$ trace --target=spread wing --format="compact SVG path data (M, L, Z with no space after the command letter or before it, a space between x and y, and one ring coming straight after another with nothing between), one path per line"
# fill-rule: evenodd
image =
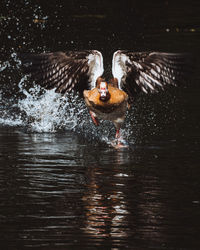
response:
M119 88L127 92L130 98L134 96L140 91L147 93L153 93L165 88L165 86L170 85L176 85L183 80L185 72L184 71L187 63L186 56L182 54L165 53L157 52L136 52L122 51L118 50L113 54L112 69L113 78L117 78L118 82Z
M63 93L69 92L74 89L81 92L85 89L91 89L95 87L97 78L103 74L103 59L102 55L99 51L95 50L87 50L89 51L71 52L56 52L52 53L32 54L24 54L20 55L20 57L25 73L29 73L36 82L42 86L48 89L56 88L56 92Z

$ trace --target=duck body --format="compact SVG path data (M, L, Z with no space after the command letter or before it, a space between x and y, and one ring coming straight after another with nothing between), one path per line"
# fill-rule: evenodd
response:
M83 92L84 98L86 105L90 111L91 111L93 116L98 119L106 120L110 120L111 121L115 124L116 129L119 129L125 118L125 114L128 106L128 95L123 91L118 88L113 86L110 84L108 84L108 91L110 95L110 97L108 100L104 101L101 100L101 95L99 91L98 87L96 87L91 90L86 90Z

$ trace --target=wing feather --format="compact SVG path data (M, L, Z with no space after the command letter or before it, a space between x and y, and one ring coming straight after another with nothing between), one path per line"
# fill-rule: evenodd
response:
M182 54L155 52L136 52L122 51L118 50L113 54L112 69L113 78L117 78L119 87L128 93L130 97L132 97L139 92L142 91L146 93L153 93L163 89L168 85L176 85L184 80L185 70L188 64L187 57L186 55Z
M103 64L103 58L101 52L94 50L88 50L86 51L78 51L74 52L70 51L65 53L63 52L46 53L38 54L20 54L19 56L22 62L22 65L25 73L31 74L32 78L39 84L44 87L48 89L56 88L56 92L64 93L69 92L74 89L81 92L85 89L93 89L96 85L96 81L98 77L102 76L104 71Z

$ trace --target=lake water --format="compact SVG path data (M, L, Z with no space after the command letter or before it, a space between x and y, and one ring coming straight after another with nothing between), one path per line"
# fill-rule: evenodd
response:
M93 125L83 101L76 96L63 97L53 91L43 90L22 73L16 52L34 52L97 49L102 51L107 68L106 75L110 74L112 54L118 49L127 49L135 51L146 51L189 52L199 57L200 25L200 1L128 1L98 1L94 2L86 1L15 1L4 0L0 12L0 53L0 231L0 247L5 250L40 249L50 250L83 249L127 249L144 250L148 249L169 250L200 250L200 156L199 152L200 140L200 91L198 70L200 65L197 59L197 74L191 76L188 84L151 96L141 95L137 98L134 105L127 114L127 118L122 130L123 135L129 144L129 148L117 150L109 146L115 134L113 125L108 122L102 122L98 128Z

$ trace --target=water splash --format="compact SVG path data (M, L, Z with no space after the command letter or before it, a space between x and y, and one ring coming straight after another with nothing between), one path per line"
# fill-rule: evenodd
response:
M4 99L0 98L0 125L9 126L19 126L30 132L34 132L41 133L45 132L52 133L62 130L74 131L77 134L81 134L81 136L92 143L97 143L101 142L106 144L110 141L114 139L115 129L112 123L108 121L100 121L100 126L96 127L91 120L87 109L83 100L77 95L72 94L67 96L60 95L53 90L46 90L35 84L33 84L31 88L29 87L30 83L28 78L23 76L18 85L19 90L15 98ZM122 129L122 134L125 139L129 139L132 133L129 122L124 125ZM1 97L1 91L0 96Z
M14 103L13 98L7 98L3 96L3 92L4 91L0 90L0 125L7 126L18 126L22 125L21 115L19 114L17 114L17 105Z
M25 98L19 100L18 105L19 109L23 114L23 119L31 131L42 132L54 132L58 130L63 128L72 129L76 126L77 120L75 117L75 111L71 104L68 100L70 98L62 96L58 94L53 90L42 90L40 86L34 86L28 90L24 89L21 81L19 85L20 91L24 94ZM41 95L41 91L43 92Z
M10 65L9 61L4 61L6 62L0 63L0 72L4 71L7 67L10 67Z
M57 93L53 90L46 90L37 85L33 84L31 88L29 86L29 81L27 77L23 77L18 84L19 91L17 94L17 101L12 98L1 100L0 111L1 116L0 123L1 125L16 126L20 126L31 132L40 132L38 133L46 132L53 133L62 130L68 130L80 134L88 140L98 142L99 140L106 143L113 137L115 132L113 124L107 121L101 122L101 126L97 127L93 124L83 100L77 95L72 94L64 96Z

